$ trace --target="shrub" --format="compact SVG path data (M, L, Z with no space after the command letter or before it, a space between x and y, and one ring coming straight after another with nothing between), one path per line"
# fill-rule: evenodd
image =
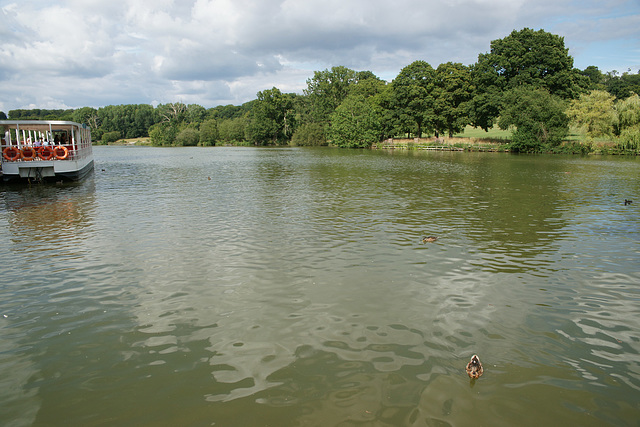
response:
M511 126L516 128L512 135L511 150L525 152L538 152L551 149L559 145L568 133L568 118L564 112L565 108L564 103L557 97L550 94L545 89L534 89L530 87L521 87L505 93L505 105L498 123L501 128L506 129Z
M299 146L318 146L327 144L324 129L322 125L318 123L307 123L309 124L304 124L297 128L292 137L291 145Z
M185 128L179 132L176 136L175 141L175 145L180 146L196 146L200 139L199 130L192 128Z
M219 136L217 124L215 119L209 119L200 124L200 140L199 144L202 146L215 146Z
M112 132L107 132L102 135L102 142L105 144L109 144L115 142L120 139L120 132L118 131L110 131Z

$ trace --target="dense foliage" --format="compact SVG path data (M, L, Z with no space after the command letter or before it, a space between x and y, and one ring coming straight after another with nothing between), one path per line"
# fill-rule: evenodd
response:
M9 111L9 117L13 120L72 120L74 110L70 109L66 110L60 109L18 109Z
M330 137L334 144L340 147L349 148L363 148L370 147L372 144L381 140L380 128L380 119L374 108L368 100L363 95L349 95L335 110L330 117L331 122Z
M491 42L489 52L479 54L477 63L468 66L450 62L434 67L422 59L405 66L390 84L368 71L357 71L341 66L315 72L302 94L283 93L276 87L258 92L256 99L239 106L229 105L210 108L178 102L158 105L112 105L99 108L84 107L76 110L12 109L8 114L11 119L46 119L71 120L89 124L94 138L106 144L121 139L148 137L151 143L158 146L191 145L209 146L226 144L245 145L334 145L342 147L367 147L388 137L452 136L470 125L487 130L495 125L512 130L511 150L535 152L555 150L567 135L570 126L582 129L589 139L606 137L618 141L623 149L636 150L640 148L640 74L620 73L614 70L605 74L593 65L581 70L575 69L562 37L539 30L526 28Z
M543 88L534 88L522 86L510 90L505 93L505 105L498 123L501 128L507 128L511 126L515 128L512 138L511 149L515 151L524 152L538 151L542 148L548 150L552 149L560 144L568 132L568 119L564 112L565 108L561 99Z
M413 133L419 136L425 132L432 133L435 127L435 107L436 87L435 70L427 62L419 60L403 68L392 84L392 107L397 129L407 133Z

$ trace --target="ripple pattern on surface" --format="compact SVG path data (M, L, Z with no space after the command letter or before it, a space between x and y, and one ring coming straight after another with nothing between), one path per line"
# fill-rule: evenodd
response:
M340 150L96 147L97 174L85 184L2 191L0 255L4 261L0 291L0 386L0 420L22 425L119 423L132 425L187 424L285 425L360 423L375 425L463 425L479 419L510 425L530 418L548 424L626 424L637 419L637 403L632 398L640 386L640 336L637 259L640 252L640 222L635 212L610 201L616 195L637 192L637 162L449 153L393 154ZM480 354L487 373L471 385L463 369L472 353ZM438 235L437 242L422 243L426 235Z

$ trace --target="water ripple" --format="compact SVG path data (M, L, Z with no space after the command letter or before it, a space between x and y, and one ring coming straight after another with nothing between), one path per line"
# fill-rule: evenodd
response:
M637 191L637 161L449 153L393 153L338 150L96 147L97 174L85 184L1 191L0 257L4 260L0 290L0 386L0 421L5 425L81 424L178 425L336 425L358 422L371 425L466 425L490 420L491 425L513 425L531 420L546 425L626 425L638 419L635 397L640 387L640 333L637 261L640 226L636 212L611 201ZM463 367L474 352L483 359L485 375L470 383ZM426 235L439 236L436 242L422 243Z

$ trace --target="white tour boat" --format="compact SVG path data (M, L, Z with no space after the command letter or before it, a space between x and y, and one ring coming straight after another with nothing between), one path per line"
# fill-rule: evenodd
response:
M92 172L94 167L90 129L85 125L69 121L19 120L0 120L0 125L2 141L2 176L4 181L23 180L80 180Z

